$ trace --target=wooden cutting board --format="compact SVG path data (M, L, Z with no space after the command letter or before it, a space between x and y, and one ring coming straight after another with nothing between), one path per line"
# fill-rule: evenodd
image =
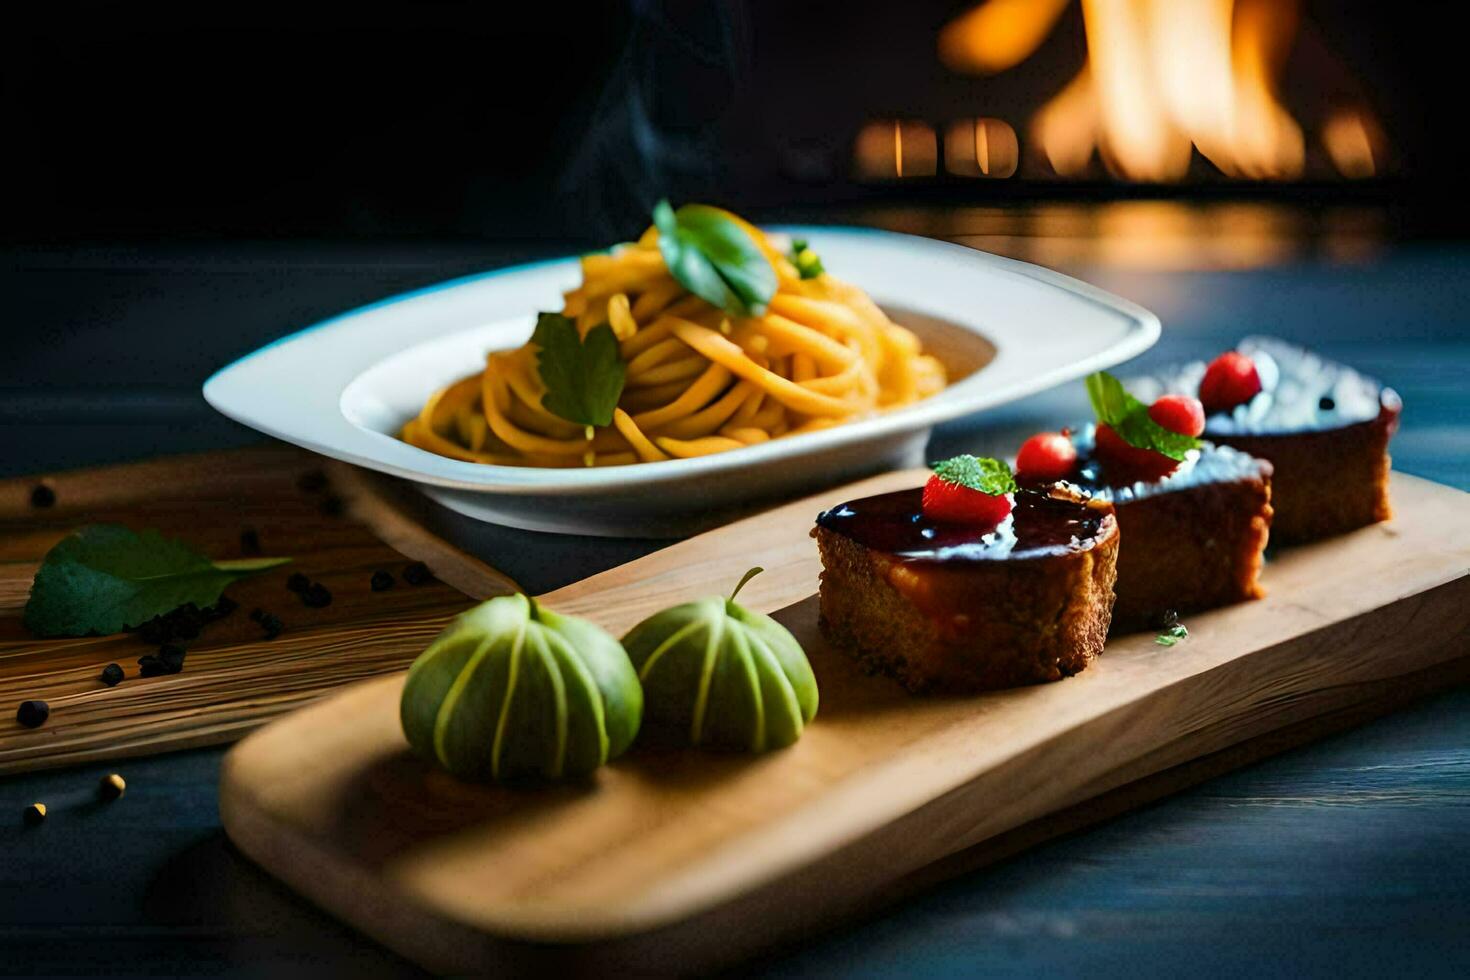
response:
M488 596L517 590L509 579L436 539L400 514L389 491L380 490L369 475L298 450L277 446L158 459L140 463L0 481L0 774L228 741L336 687L406 667L451 616L471 605L467 595ZM60 538L81 524L105 522L161 530L216 558L242 557L242 533L253 529L264 554L292 556L293 564L235 583L226 592L241 607L229 617L206 626L189 648L182 674L138 678L138 657L156 650L135 635L37 640L24 631L21 618L37 563ZM329 607L311 610L285 588L286 577L297 570L326 585L335 598ZM27 730L13 719L18 702L32 698L48 701L52 715L43 727ZM273 612L287 627L269 643L248 614L257 607ZM410 559L424 560L440 579L412 588L400 574ZM111 689L97 678L111 661L123 666L128 679ZM398 586L375 594L368 583L379 568L396 574ZM35 505L36 487L53 496L50 506Z
M837 490L713 531L541 598L552 608L593 619L616 633L665 605L728 589L750 564L767 567L742 593L742 602L778 614L808 649L821 687L821 712L798 745L759 758L639 745L585 784L510 789L462 784L411 757L397 724L402 675L367 682L277 722L238 745L225 760L221 786L221 814L229 835L247 854L323 907L431 970L456 973L532 967L580 972L687 971L719 965L879 904L927 881L1070 829L1470 675L1470 495L1410 477L1394 475L1395 522L1275 555L1266 573L1268 599L1189 618L1190 639L1168 649L1146 634L1114 639L1096 666L1060 683L974 697L914 699L886 678L868 676L822 641L814 622L818 559L808 532L816 511L842 499L915 483L923 474L901 472Z

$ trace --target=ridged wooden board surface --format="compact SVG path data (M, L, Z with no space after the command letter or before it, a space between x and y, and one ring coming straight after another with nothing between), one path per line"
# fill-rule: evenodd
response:
M892 474L812 498L706 534L543 597L544 603L621 631L653 609L727 588L749 564L766 566L741 598L783 620L807 647L822 689L819 716L793 749L756 758L639 745L584 784L516 790L463 784L419 762L408 753L396 719L402 675L367 682L251 735L226 758L220 810L228 833L248 855L325 908L433 970L463 972L528 967L585 970L685 971L728 961L865 908L927 879L1088 821L1470 675L1470 496L1416 478L1394 475L1395 522L1275 556L1267 571L1268 599L1189 618L1190 639L1167 649L1145 634L1114 639L1097 665L1064 682L977 697L914 699L883 677L869 677L822 641L815 624L816 552L807 534L817 510L840 499L916 482L913 473Z
M452 615L471 605L470 598L515 590L511 581L433 538L400 516L386 494L364 492L365 475L342 465L323 471L320 459L293 448L273 447L167 458L127 465L0 481L0 774L233 740L250 729L343 685L406 667ZM265 554L292 556L294 563L236 583L225 592L241 606L231 616L206 626L189 648L182 674L138 678L137 658L156 650L135 635L39 640L27 634L20 619L39 560L62 536L81 524L115 522L177 536L213 558L242 557L241 533L252 527ZM310 609L285 588L286 577L297 570L328 586L335 599L327 608ZM52 716L40 729L26 729L13 720L18 702L34 697L49 702ZM445 579L411 588L399 574L412 557L426 561ZM286 630L270 642L247 614L256 606L272 612L285 622ZM400 581L393 590L371 593L368 580L377 569L391 570ZM111 689L97 679L110 661L123 666L128 679ZM30 499L38 483L54 491L55 505L37 509Z

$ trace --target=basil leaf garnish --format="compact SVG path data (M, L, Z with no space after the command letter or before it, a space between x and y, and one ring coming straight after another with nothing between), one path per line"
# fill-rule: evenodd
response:
M1184 460L1189 451L1199 448L1202 444L1198 438L1170 431L1157 423L1149 415L1147 406L1127 392L1117 378L1106 372L1096 372L1086 378L1086 388L1098 422L1108 424L1128 445L1154 451L1176 461Z
M933 473L945 482L992 495L1015 492L1018 488L1009 467L1004 461L991 458L982 458L966 454L932 464Z
M256 558L213 561L176 539L167 538L152 530L136 532L122 525L86 525L64 538L47 553L34 579L24 615L26 629L41 637L107 635L132 628L191 603L202 609L216 603L225 587L238 579L289 562L290 558Z
M665 199L654 207L653 220L659 234L659 248L669 271L678 282L691 292L733 316L759 316L764 314L779 285L774 268L746 229L727 212L707 205L687 204L675 211Z
M618 342L610 326L604 323L593 327L584 338L580 337L574 321L562 314L542 312L530 341L539 348L537 355L538 371L546 390L541 407L562 418L581 425L604 426L610 424L625 382L626 368L621 356Z

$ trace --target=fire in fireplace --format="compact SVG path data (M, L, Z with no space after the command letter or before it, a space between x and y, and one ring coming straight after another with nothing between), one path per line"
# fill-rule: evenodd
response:
M1095 177L1099 166L1123 181L1165 183L1208 176L1241 181L1287 181L1321 177L1362 178L1382 175L1388 167L1385 135L1347 69L1318 36L1294 0L1079 0L1086 53L1082 66L1034 108L1013 119L982 117L949 122L940 135L929 122L911 119L870 121L854 143L854 170L859 179L871 181L947 173L955 176L1081 178ZM952 73L990 78L1021 69L1055 31L1075 28L1077 18L1063 18L1073 0L984 0L945 23L937 35L937 58Z

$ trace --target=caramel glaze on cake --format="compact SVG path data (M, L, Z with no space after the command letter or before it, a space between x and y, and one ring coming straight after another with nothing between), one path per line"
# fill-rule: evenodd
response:
M980 528L930 521L921 514L921 489L900 491L845 503L820 515L813 533L821 553L820 620L825 637L875 671L890 674L914 692L972 692L1057 680L1083 670L1101 652L1110 621L1119 536L1113 505L1062 486L1016 492L1013 513L996 527Z
M1134 483L1094 457L1091 425L1073 438L1080 455L1075 481L1085 490L1114 504L1123 542L1118 564L1113 626L1114 633L1160 628L1171 611L1182 615L1260 597L1264 594L1258 579L1272 522L1272 464L1231 448L1205 444L1163 479Z
M1388 443L1398 427L1402 404L1396 392L1346 366L1324 359L1302 348L1273 338L1249 337L1236 347L1256 365L1263 389L1250 402L1207 417L1204 437L1272 462L1273 541L1298 544L1390 519ZM1153 392L1197 393L1204 364L1192 364L1137 383L1141 398Z

